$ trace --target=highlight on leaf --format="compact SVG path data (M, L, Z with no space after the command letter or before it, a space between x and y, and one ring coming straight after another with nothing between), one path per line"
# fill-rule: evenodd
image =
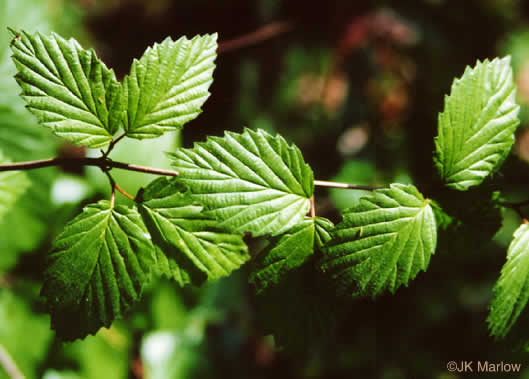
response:
M54 242L53 249L47 260L44 283L41 293L47 300L47 306L51 314L52 325L61 339L69 341L95 333L102 327L108 327L114 319L119 318L140 298L143 286L150 280L151 269L155 262L154 249L149 235L136 209L119 206L113 209L107 200L86 206L82 213L69 223Z
M52 129L54 133L69 140L74 144L87 146L93 148L105 146L111 142L113 134L117 131L121 123L123 104L121 96L121 85L116 79L114 72L106 67L97 57L93 50L85 50L73 39L66 40L54 33L48 36L39 33L31 34L22 31L18 33L10 29L13 36L11 47L13 53L12 57L18 71L16 78L22 90L22 95L27 104L27 108L34 114L43 125Z
M273 136L262 130L254 131L246 128L243 134L226 132L224 137L209 137L206 143L196 143L193 149L180 149L175 153L170 155L173 167L180 173L178 180L188 186L194 199L204 205L209 214L219 220L221 226L235 232L252 232L255 237L268 234L277 235L285 232L302 221L310 206L310 201L314 188L313 171L304 161L301 153L297 147L289 144L280 136Z
M197 36L190 40L183 36L174 42L169 36L161 43L148 48L139 60L134 59L129 75L125 77L123 85L127 114L124 125L127 136L140 139L157 137L167 131L180 129L184 124L197 117L201 111L201 107L210 95L208 90L213 80L212 76L215 66L217 42L217 34Z
M158 258L157 270L174 279L182 286L189 283L199 284L206 280L214 280L227 275L238 268L250 258L247 247L240 233L231 233L220 227L215 219L202 213L203 207L195 201L185 187L174 179L160 178L152 182L138 197L140 212L147 227L152 236L155 245Z
M523 224L515 231L513 240L509 246L507 254L507 261L502 268L500 277L494 288L495 295L490 307L490 313L487 319L491 335L498 337L505 337L520 315L526 306L529 299L529 224Z
M509 57L501 59L478 61L474 68L467 67L462 77L454 80L450 95L445 97L444 111L439 114L438 135L435 140L436 150L435 160L440 175L448 187L466 191L469 187L479 185L489 175L497 171L507 156L514 142L514 133L519 123L518 117L519 107L515 102L515 85Z
M335 282L340 292L347 294L376 296L387 290L393 293L402 285L407 286L410 280L414 279L419 272L427 269L431 255L435 253L437 233L435 218L430 204L413 185L393 184L389 188L377 190L372 194L361 199L358 205L344 213L344 219L331 233L331 240L324 246L321 267Z

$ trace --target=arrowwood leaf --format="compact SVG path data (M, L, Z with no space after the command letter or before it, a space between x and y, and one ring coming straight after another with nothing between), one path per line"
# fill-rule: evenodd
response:
M40 123L52 129L54 133L69 140L76 145L85 145L92 148L100 147L110 143L113 135L118 129L121 123L123 104L121 93L121 84L116 80L114 72L106 67L97 57L93 50L84 50L74 39L66 40L54 33L47 37L39 33L31 34L22 31L18 33L12 30L13 37L11 48L13 52L13 59L18 71L16 78L22 90L22 95L27 104L27 108L39 119Z
M123 88L127 110L127 116L125 122L125 129L129 137L140 139L158 137L166 131L179 129L186 123L197 117L201 111L201 107L210 95L208 90L213 80L212 76L215 65L217 42L217 34L197 36L190 40L182 37L175 41L168 37L161 43L147 49L139 61L135 59L131 67L130 73L124 80Z
M478 61L474 68L467 67L462 77L453 81L450 96L445 97L445 107L443 112L439 114L438 135L435 140L437 154L435 160L440 175L448 187L460 190L466 190L472 186L479 185L488 175L497 171L510 151L514 141L514 133L519 123L518 117L519 107L515 102L515 86L509 57L501 59L497 58L490 62L486 60L482 62Z
M498 337L505 337L524 309L529 299L529 224L522 224L514 233L514 238L509 246L507 254L507 261L502 268L500 277L494 288L495 295L490 307L490 313L487 319L491 335Z
M69 341L95 333L102 327L108 327L114 319L122 316L140 297L143 286L149 280L151 268L155 264L154 250L150 237L136 209L119 206L112 208L108 200L86 206L82 213L69 223L54 242L52 253L48 258L43 287L41 293L47 300L47 305L50 312L52 325L61 339Z
M139 210L152 236L157 249L158 269L167 276L173 278L181 285L189 283L199 284L205 280L214 280L230 274L233 270L237 269L250 258L241 234L232 234L219 227L216 220L202 213L203 207L194 200L184 186L176 181L165 178L158 178L149 185L140 196Z
M290 145L280 136L272 136L263 130L253 131L246 128L243 134L226 132L223 138L209 137L206 143L196 143L193 149L180 149L170 156L173 165L180 174L178 179L189 187L194 199L205 205L207 212L219 221L221 226L235 232L252 232L254 236L281 234L302 221L310 206L310 201L314 188L313 171L304 161L301 153L296 146Z
M362 198L358 205L344 213L344 219L331 234L332 238L325 247L321 266L337 283L339 290L353 295L362 294L377 295L387 289L393 293L402 285L407 286L410 279L414 279L420 270L426 270L431 256L435 253L437 232L435 218L429 202L412 185L392 184L389 189L376 190L369 196Z

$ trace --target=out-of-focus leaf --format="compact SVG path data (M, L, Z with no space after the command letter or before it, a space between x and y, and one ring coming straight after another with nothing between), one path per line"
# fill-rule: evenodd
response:
M49 328L49 316L36 312L24 297L18 296L12 291L3 287L0 291L0 346L5 350L19 370L28 379L37 378L38 369L45 359L48 349L53 337L53 333ZM8 378L9 377L0 363L0 378Z

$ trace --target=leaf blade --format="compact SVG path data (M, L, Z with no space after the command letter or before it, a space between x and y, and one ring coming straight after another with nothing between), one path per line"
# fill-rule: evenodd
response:
M435 160L440 175L448 187L460 190L466 190L472 186L479 185L489 175L497 171L507 156L514 142L514 133L519 123L518 117L519 107L515 102L515 86L509 57L501 59L496 58L492 61L477 62L474 68L467 68L461 78L454 80L450 95L445 98L445 107L443 112L439 114L438 135L435 140L436 150Z
M158 137L166 131L180 129L186 123L197 117L201 111L201 107L210 95L208 90L213 80L212 76L215 65L217 42L217 34L197 36L190 40L184 37L174 41L170 38L166 38L163 42L148 48L140 59L133 62L130 73L124 80L124 94L127 107L127 116L125 122L125 130L129 137L141 139Z
M250 258L241 234L232 234L218 227L216 220L202 213L203 207L195 202L183 186L175 181L164 178L158 178L147 187L141 196L139 205L141 214L154 240L159 258L162 263L158 269L167 276L174 278L181 286L190 283L199 284L206 280L215 280L230 274L233 270L237 269Z
M347 293L376 296L387 289L393 293L402 285L407 286L410 279L414 279L421 270L425 271L435 250L437 234L435 220L431 207L413 185L392 184L389 189L376 190L373 194L362 199L360 204L345 213L344 219L331 234L332 238L323 249L324 254L321 266L322 270L330 275L337 283L340 290Z
M500 277L494 288L495 295L490 307L490 311L487 321L491 335L498 337L505 337L518 318L525 307L529 298L529 225L523 223L514 233L514 237L508 249L507 256L507 261L502 268Z
M47 37L37 32L32 35L23 31L19 33L12 31L15 35L11 45L13 54L12 58L18 71L16 78L22 90L22 95L27 104L28 109L35 115L44 126L51 128L53 132L77 145L85 145L92 148L101 147L110 143L121 122L123 104L120 83L116 80L114 72L106 67L97 57L93 50L84 50L74 39L66 40L54 33Z
M194 149L180 149L175 153L170 155L173 167L180 173L178 180L188 186L194 198L205 206L208 212L220 221L221 226L235 232L252 232L254 236L269 234L276 235L281 234L302 221L310 206L310 201L314 188L313 174L311 168L304 162L301 152L294 145L290 145L280 136L274 137L262 130L254 131L246 129L243 134L226 132L225 138L211 137L204 143L195 144Z
M47 305L52 317L52 326L63 340L72 340L96 333L102 326L108 327L113 319L121 317L140 298L143 285L148 281L151 267L154 262L154 250L149 236L136 209L119 206L113 209L107 200L86 206L82 213L69 223L54 242L53 250L48 259L44 283L41 293L47 300Z

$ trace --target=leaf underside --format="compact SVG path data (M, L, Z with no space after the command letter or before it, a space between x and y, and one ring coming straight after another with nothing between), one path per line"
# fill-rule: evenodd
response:
M85 145L92 148L100 147L110 143L113 135L118 129L121 123L123 104L121 96L121 84L116 80L114 72L106 67L97 57L93 50L84 50L74 39L66 40L54 33L48 36L37 33L32 35L23 31L19 33L12 31L14 35L11 46L13 53L12 57L18 71L16 78L22 90L22 95L30 111L37 116L41 124L51 128L56 134L69 140L76 145Z
M161 43L148 48L140 60L134 60L130 73L124 80L123 86L125 101L127 108L127 117L125 121L125 129L129 137L140 139L158 137L166 131L179 129L187 122L197 117L201 111L201 107L210 95L208 90L213 80L212 76L215 65L217 42L217 34L197 36L191 40L183 37L174 42L170 37Z
M500 277L494 288L495 295L490 308L490 313L487 320L491 335L498 337L505 337L518 318L525 307L529 298L529 225L523 224L515 231L513 240L508 248L507 261L501 271Z
M376 296L386 289L393 293L402 285L407 286L410 279L414 279L418 272L427 268L431 255L435 253L437 231L432 208L413 185L392 184L390 188L375 191L372 195L362 198L358 206L344 213L344 219L331 234L332 238L325 247L321 267L336 281L339 291L347 294Z
M252 232L254 236L281 234L302 221L310 206L310 199L313 193L314 185L312 170L304 161L301 153L297 147L291 146L280 136L275 137L261 130L253 131L246 129L243 134L226 132L224 137L209 137L206 143L196 143L193 149L180 149L175 153L170 155L173 167L180 173L178 179L189 187L194 199L205 205L207 211L219 221L221 226L235 232Z
M158 270L164 274L175 279L181 286L188 283L199 284L205 280L214 280L230 274L233 270L237 269L250 258L241 234L230 233L219 227L215 219L202 213L203 207L194 201L183 185L173 179L159 178L152 182L142 194L139 209L156 246L158 259Z
M114 319L122 316L140 297L143 285L149 280L151 268L155 264L154 250L148 233L137 210L120 206L112 209L108 201L101 201L84 208L83 213L70 222L54 242L53 250L47 261L44 284L41 293L47 300L47 305L51 314L52 326L62 340L74 340L96 332L102 327L108 327Z
M467 67L462 77L454 81L450 96L445 97L445 107L443 112L439 114L438 129L438 136L435 141L436 147L436 164L440 175L448 187L460 190L466 190L472 186L479 185L490 174L495 172L503 162L508 154L514 141L514 133L519 123L518 117L519 107L515 102L515 86L509 57L476 63L474 68Z

